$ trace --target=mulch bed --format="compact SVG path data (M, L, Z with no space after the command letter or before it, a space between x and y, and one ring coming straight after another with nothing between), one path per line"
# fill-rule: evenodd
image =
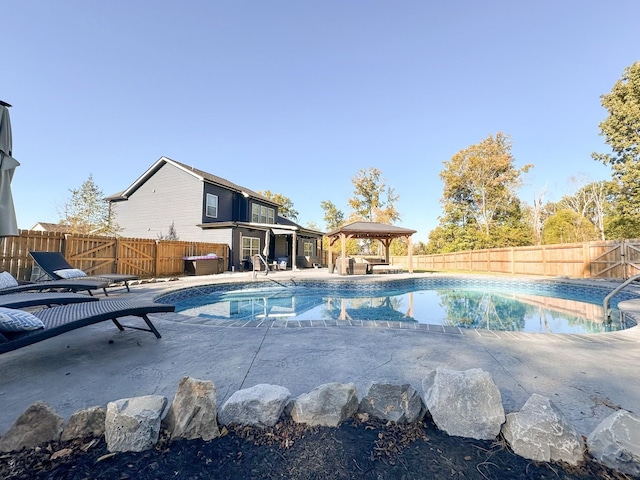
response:
M238 427L223 428L221 437L210 442L185 440L170 442L166 432L162 432L159 442L154 449L138 453L109 453L103 438L85 439L64 443L53 443L38 449L0 455L0 478L8 480L37 479L65 480L184 479L443 479L455 480L468 479L503 480L532 479L597 479L627 480L631 477L612 471L589 459L578 467L560 464L529 461L514 454L504 442L481 441L450 436L440 431L428 420L423 423L407 425L386 424L366 418L357 418L336 428L311 427L286 420L269 429Z

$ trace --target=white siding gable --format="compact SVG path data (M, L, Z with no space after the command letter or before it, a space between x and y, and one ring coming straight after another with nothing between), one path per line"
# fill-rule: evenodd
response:
M112 207L115 214L115 222L122 228L121 235L128 237L157 239L161 235L167 235L173 222L179 240L188 241L203 241L203 231L195 225L202 223L203 182L194 176L168 163L164 163L159 169L133 192L126 201L112 203Z

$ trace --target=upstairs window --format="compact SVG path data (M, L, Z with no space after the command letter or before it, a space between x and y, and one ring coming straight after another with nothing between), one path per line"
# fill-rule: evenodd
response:
M205 213L207 217L216 218L218 217L218 195L208 194L206 196L206 213Z
M260 223L275 224L275 209L267 207L256 204L252 204L252 217L251 221L256 223Z

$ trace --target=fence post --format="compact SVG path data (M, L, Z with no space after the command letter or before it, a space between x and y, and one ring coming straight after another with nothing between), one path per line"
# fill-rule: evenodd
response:
M154 247L154 260L153 265L154 263L154 269L153 274L156 278L157 277L160 270L159 262L160 262L159 254L160 248L160 244L161 240L156 239Z
M511 274L515 274L515 251L514 247L510 247L510 253L511 261L510 259L511 267Z
M626 245L626 241L622 239L620 248L621 254L621 258L622 272L623 278L625 281L629 277L629 273L628 270L629 270L626 256L627 250Z
M118 237L116 237L115 240L115 248L114 261L115 273L118 273L119 256L120 250L120 242Z
M591 278L591 271L590 267L591 263L590 253L591 251L589 242L583 244L583 265L582 269L583 273L583 278Z

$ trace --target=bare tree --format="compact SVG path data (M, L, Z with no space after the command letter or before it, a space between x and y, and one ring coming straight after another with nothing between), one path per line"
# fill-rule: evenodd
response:
M536 193L534 198L532 212L532 225L534 233L535 239L537 245L542 245L542 236L545 217L544 212L544 199L548 190L546 184L540 191Z

